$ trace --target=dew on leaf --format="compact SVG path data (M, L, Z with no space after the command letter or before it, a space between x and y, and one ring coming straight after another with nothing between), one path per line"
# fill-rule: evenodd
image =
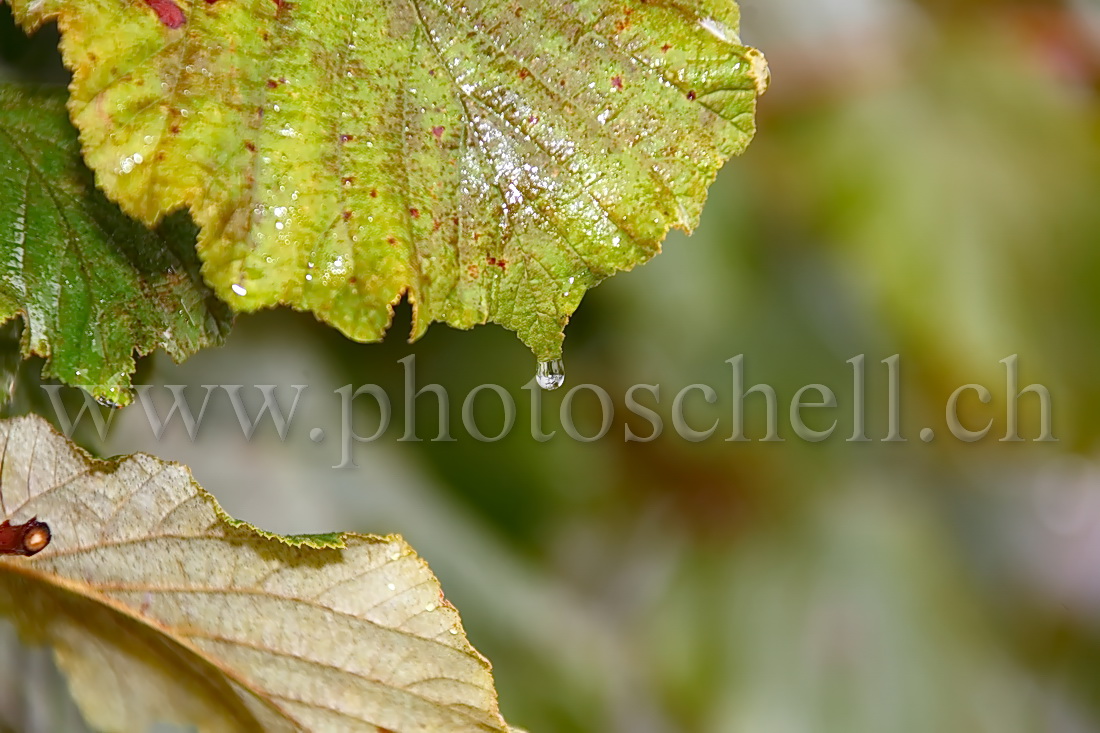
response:
M536 372L536 382L542 389L550 391L559 388L564 384L565 378L564 362L560 359L539 361Z
M425 292L424 313L442 314L451 304L444 288L427 288L428 281L456 282L456 270L476 261L481 268L459 292L463 328L472 320L495 320L518 333L537 355L558 353L563 320L541 314L575 309L583 288L567 280L569 250L590 251L596 259L584 285L639 263L656 251L669 226L691 224L717 168L752 138L753 94L722 95L706 110L685 105L717 88L763 92L768 69L761 55L739 44L736 12L670 14L643 0L613 3L635 13L628 36L572 40L541 10L521 24L533 40L546 33L547 45L509 37L503 22L516 3L436 3L430 17L417 17L414 3L391 3L394 17L415 25L439 51L438 65L407 67L417 39L399 34L358 44L357 32L344 25L326 53L315 55L317 66L357 77L372 69L355 92L364 94L369 105L346 104L342 93L314 95L307 69L285 90L286 79L267 69L287 69L292 48L270 47L271 58L258 65L232 41L241 30L269 39L268 13L244 14L231 30L218 24L237 3L217 3L216 13L178 0L145 0L108 14L95 3L63 1L68 25L109 34L118 17L141 16L126 44L112 44L108 66L135 70L104 91L94 88L99 75L76 70L73 100L97 99L94 114L75 115L89 140L110 139L90 153L98 174L141 170L137 176L101 175L107 194L148 223L187 200L211 202L241 194L242 219L227 227L222 206L195 206L191 214L203 233L204 274L217 291L246 295L235 279L263 242L279 244L279 267L249 271L248 309L283 303L312 311L358 341L379 340L387 322L381 289L365 304L363 288L346 289L347 277L330 280L326 260L308 298L300 292L304 252L330 251L348 236L357 255L346 272L389 292ZM290 218L271 222L247 216L249 203L283 202L296 185L311 187ZM626 47L679 50L658 73L647 73ZM162 26L177 20L188 25L189 63L174 55L142 52L184 38ZM500 29L504 56L482 54L480 44L465 42L485 26ZM145 107L149 93L133 93L140 80L161 84L168 105ZM126 145L139 114L149 156L144 163ZM295 8L294 0L267 0L307 25L312 8ZM9 0L35 19L57 3ZM371 225L357 235L326 226L341 218ZM463 225L444 229L442 212L463 212ZM385 206L361 207L360 188ZM524 268L529 262L544 263L550 278ZM436 250L455 251L459 256L431 261ZM211 85L215 79L231 71L237 82ZM703 54L679 53L697 43L707 46ZM336 149L355 140L348 150L331 166ZM546 371L550 389L564 382ZM500 107L506 119L481 113ZM413 156L393 156L408 145ZM82 48L89 38L66 40ZM189 127L185 141L171 139ZM403 259L388 246L409 251ZM697 0L686 5L718 6Z

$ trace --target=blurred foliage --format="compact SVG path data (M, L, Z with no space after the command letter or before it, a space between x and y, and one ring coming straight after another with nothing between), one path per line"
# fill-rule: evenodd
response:
M156 384L249 383L310 384L318 405L282 443L270 435L244 446L232 414L212 413L218 428L192 446L182 431L153 442L139 408L127 408L103 453L144 450L188 462L231 513L277 531L401 531L429 560L464 617L471 640L493 661L505 717L533 731L573 733L970 731L1082 733L1100 729L1100 392L1099 146L1100 19L1091 3L750 0L743 3L746 40L768 54L774 77L753 147L720 175L695 236L671 238L656 260L591 292L569 327L566 389L542 396L544 420L560 434L545 444L530 439L527 383L535 366L514 336L494 327L460 333L437 327L411 347L399 339L411 319L404 307L387 343L357 346L299 314L278 311L241 319L227 346L177 367L161 356L147 362L144 380ZM385 440L355 448L359 471L333 471L339 446L305 440L310 427L332 417L331 389L374 382L400 400L403 356L417 355L417 383L446 386L455 442L401 443L402 405ZM729 443L730 358L744 353L747 385L767 381L779 394L782 443ZM1053 394L1057 443L1004 443L1005 373L1000 358L1020 354L1021 385L1042 382ZM460 429L461 398L483 382L504 385L518 401L517 430L500 444L477 444ZM595 444L578 444L562 436L556 412L568 387L600 384L617 402L613 433ZM837 435L818 445L795 440L784 413L798 387L826 383L838 394ZM624 393L637 383L660 384L666 434L652 443L623 443ZM978 426L997 414L991 437L975 445L952 441L944 429L944 404L956 386L986 384L995 401L967 406L964 422ZM668 423L669 405L679 389L700 382L718 390L717 406L693 396L688 418L697 426L722 418L716 437L696 445L677 438ZM904 444L878 442L886 433L884 357L901 354ZM852 443L850 357L867 355L867 443ZM416 403L421 437L435 436L436 404L429 394ZM1020 399L1023 435L1037 435L1037 400ZM747 398L749 435L763 435L762 399ZM376 417L365 398L355 418L365 434ZM499 407L485 399L484 430L499 422ZM581 430L594 433L599 418L586 413ZM925 425L938 431L930 445L917 438Z

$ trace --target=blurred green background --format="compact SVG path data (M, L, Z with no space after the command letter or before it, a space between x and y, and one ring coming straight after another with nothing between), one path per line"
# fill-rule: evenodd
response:
M106 444L86 433L88 447L104 455L142 450L185 462L232 514L275 531L399 531L431 562L476 647L493 661L505 718L536 733L871 733L1100 732L1100 252L1100 5L1093 1L743 0L743 39L769 56L774 84L761 102L758 138L719 178L694 236L672 235L655 261L609 281L588 295L566 334L567 388L541 396L546 426L559 434L544 444L530 438L527 384L535 364L514 336L494 326L461 333L436 325L418 344L405 344L410 314L402 309L386 344L357 346L305 316L282 310L239 319L228 344L177 366L159 355L141 363L140 381L152 384L309 384L286 442L268 425L246 443L230 410L216 404L194 444L178 426L154 441L140 405L121 411ZM79 718L50 694L59 684L43 652L16 647L6 630L0 660L0 725L18 731L80 730ZM308 440L311 427L339 425L337 387L381 384L395 401L396 423L382 440L354 449L359 469L336 471L338 442ZM779 393L781 443L729 443L730 358L744 353L747 385L766 381ZM450 392L453 442L401 442L401 357L416 354L418 384L439 383ZM520 404L516 431L500 443L479 444L461 428L461 400L483 382L503 385ZM617 413L609 437L587 445L566 438L556 413L568 387L598 384L613 396ZM23 41L0 8L1 75L59 79L53 29ZM1005 356L1019 354L1021 387L1036 381L1051 390L1057 443L1039 442L1035 396L1020 399L1023 442L1005 443ZM799 386L829 384L839 397L837 434L815 445L794 437L785 411ZM623 422L649 433L623 406L626 390L637 383L660 385L665 434L648 444L623 441ZM983 383L994 395L988 407L969 397L965 423L979 427L994 417L991 436L970 445L949 438L943 408L956 386ZM668 411L675 392L697 382L716 388L718 405L689 398L694 425L722 421L714 439L690 444L673 432ZM868 358L868 443L851 443L852 356ZM903 443L886 443L886 357L900 354ZM597 431L596 401L587 394L574 405L583 432ZM435 435L436 406L430 396L417 405L421 436ZM748 397L748 434L763 436L762 400ZM499 424L501 410L484 394L484 432ZM369 399L355 415L363 434L374 431ZM931 444L917 438L926 425L938 433Z

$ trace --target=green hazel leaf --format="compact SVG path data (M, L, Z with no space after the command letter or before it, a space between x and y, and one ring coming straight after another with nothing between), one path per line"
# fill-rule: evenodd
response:
M155 233L125 215L94 186L92 173L82 164L77 136L65 112L65 90L0 85L0 322L23 316L22 352L49 358L43 373L73 385L85 385L104 402L124 404L130 401L129 388L135 353L147 354L160 346L179 362L203 347L220 344L229 329L230 310L203 283L194 246L195 228L180 214L164 222Z
M511 730L500 716L490 665L466 640L457 611L444 599L440 585L427 566L401 538L354 535L282 538L228 518L212 497L195 484L186 468L144 454L97 462L53 430L43 419L33 416L0 422L0 550L0 614L12 617L25 640L51 645L79 706L93 728L106 731L142 731L158 721L196 725L201 732L308 731L482 732Z
M29 30L57 18L65 63L73 72L69 109L99 183L128 212L149 224L184 206L201 227L198 245L205 277L219 296L243 312L284 303L313 313L358 341L380 340L391 321L393 306L406 296L414 306L413 339L436 320L464 329L490 320L513 330L543 361L560 356L564 327L586 291L619 270L629 269L654 255L671 226L690 230L697 223L707 188L726 159L744 150L753 135L756 99L768 85L764 57L738 40L739 10L732 0L148 0L10 0L17 19Z

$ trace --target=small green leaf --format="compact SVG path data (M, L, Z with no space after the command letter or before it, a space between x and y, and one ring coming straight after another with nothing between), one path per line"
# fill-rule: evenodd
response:
M0 556L0 613L14 618L23 638L51 645L89 724L104 731L142 731L158 721L197 725L200 732L309 731L444 731L448 733L509 731L500 714L489 664L468 644L459 619L428 567L401 538L353 535L281 538L228 519L212 497L195 484L186 468L142 454L108 462L94 461L36 416L0 422L0 519L12 522L2 537L15 546L27 539L17 530L35 516L49 527L51 541L33 557Z
M203 347L220 343L229 329L229 309L202 284L194 244L194 228L177 215L153 232L127 217L94 186L91 172L82 163L76 133L66 117L64 91L0 84L0 323L21 314L24 321L22 348L24 355L34 354L49 358L45 373L73 385L88 385L99 399L119 404L129 403L130 376L134 369L134 353L146 354L161 346L178 362Z
M247 311L284 303L310 311L358 341L378 340L390 324L394 304L407 296L414 306L413 338L437 320L465 329L490 320L514 330L542 360L560 357L564 327L588 288L655 255L670 227L693 229L718 168L746 147L755 131L755 101L767 86L767 67L760 53L739 43L739 11L733 0L511 0L205 0L11 0L16 17L28 29L58 18L65 64L74 72L69 108L100 186L128 212L149 224L184 206L201 227L198 246L207 280L235 309Z

